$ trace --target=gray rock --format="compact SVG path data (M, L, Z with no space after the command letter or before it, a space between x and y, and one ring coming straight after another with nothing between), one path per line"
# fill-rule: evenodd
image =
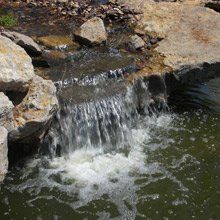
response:
M7 129L4 129L6 128L0 126L0 184L4 179L6 173L7 173L8 163L7 152L8 154L7 137L8 133Z
M12 103L8 98L3 92L0 92L0 126L4 126L8 131L10 131L14 128L13 115L12 111L14 107Z
M85 22L74 34L76 39L80 44L93 45L100 44L107 41L107 34L105 28L104 23L102 19L97 17L95 17Z
M56 88L53 83L53 82L49 80L45 80L38 76L35 76L31 84L30 83L30 88L26 96L20 104L15 108L14 113L15 127L9 134L9 140L13 142L22 142L29 143L35 141L40 141L44 133L47 129L53 117L58 109L58 101L56 95Z
M34 75L34 70L31 59L24 50L24 49L17 45L9 39L5 37L1 36L0 37L0 87L0 91L20 91L22 92L27 90L32 79Z
M26 52L30 55L40 55L42 52L38 44L34 42L34 40L30 37L23 34L18 33L13 31L14 32L7 31L5 31L1 33L1 35L6 37L10 39L17 44L26 50Z
M145 43L143 39L137 35L133 35L132 37L131 35L129 42L128 41L129 48L133 50L137 50L143 48L145 45Z

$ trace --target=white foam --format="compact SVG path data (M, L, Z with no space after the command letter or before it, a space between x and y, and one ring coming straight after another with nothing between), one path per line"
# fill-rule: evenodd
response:
M167 126L171 121L170 115L164 115L160 117L146 117L139 127L131 130L132 142L128 149L123 149L123 151L105 153L103 148L89 148L85 147L81 149L78 149L64 156L55 158L49 161L49 167L47 175L48 176L55 174L59 174L63 182L67 182L70 180L73 187L80 189L80 194L85 194L85 191L90 191L94 186L99 187L107 191L111 188L117 187L122 182L132 180L132 175L141 174L151 172L145 162L147 155L143 152L146 147L146 143L151 140L150 129L154 126ZM94 193L97 193L97 187L96 189ZM147 123L148 127L145 127Z
M134 130L133 132L136 138L128 154L120 152L104 153L104 150L100 148L88 148L78 149L68 155L53 159L50 163L50 168L58 172L62 172L62 176L63 180L68 179L73 179L77 185L90 185L107 183L112 179L117 179L121 177L129 174L129 172L139 172L144 169L144 162L145 156L142 150L143 150L141 146L138 142L142 142L149 137L147 133L144 134L143 130Z
M164 115L158 117L154 116L144 117L138 124L137 128L129 130L132 142L127 148L115 149L115 151L105 151L105 148L90 148L86 147L70 152L66 155L61 157L56 157L52 159L37 159L26 165L31 171L35 166L38 170L38 174L36 178L31 180L29 179L24 183L20 184L17 189L27 191L36 197L41 195L42 190L46 188L60 192L61 197L59 198L60 202L68 205L74 210L86 207L95 203L103 199L116 207L120 214L124 219L133 219L137 214L137 204L142 200L147 200L151 197L141 198L138 194L141 188L153 183L167 178L178 185L179 189L185 191L187 190L178 179L175 178L163 165L158 162L149 162L147 151L152 151L157 150L155 146L151 143L158 131L166 131L173 127L171 125L172 119L172 115ZM106 215L105 210L99 213L100 217ZM163 142L156 147L157 149L163 147ZM24 171L24 179L27 174L27 168ZM68 195L68 202L66 197Z

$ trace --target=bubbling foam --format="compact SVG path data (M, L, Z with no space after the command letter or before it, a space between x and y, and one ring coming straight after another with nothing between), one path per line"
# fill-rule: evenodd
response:
M70 190L72 192L77 192L81 201L83 200L86 203L94 199L94 197L100 197L106 193L112 193L115 189L123 187L128 184L130 184L134 187L135 176L138 175L158 172L158 164L146 164L147 155L145 153L147 143L149 143L151 139L151 130L160 127L168 126L172 119L171 115L162 115L158 117L156 116L146 117L140 121L139 126L131 130L132 142L128 149L116 150L111 152L107 152L102 148L84 148L78 149L68 154L62 156L47 160L47 166L42 169L41 175L50 186L58 187L62 191ZM36 167L36 161L32 161L27 167ZM43 163L38 160L37 163L41 163L40 167Z

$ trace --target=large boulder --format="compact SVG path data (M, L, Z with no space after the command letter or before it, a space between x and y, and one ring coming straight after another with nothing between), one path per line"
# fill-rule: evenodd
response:
M80 44L84 44L93 45L100 44L106 41L107 39L107 34L105 28L104 23L102 19L97 17L95 17L85 22L74 34L76 39Z
M32 142L39 141L44 133L47 129L54 115L58 109L58 101L56 95L56 88L53 83L53 82L49 80L45 80L38 76L35 76L31 84L27 94L23 101L19 105L15 107L14 112L14 119L15 127L9 134L9 138L10 142L25 142L27 143Z
M13 113L12 111L14 107L14 106L10 100L8 98L3 92L0 92L0 126L4 126L9 131L11 131L14 127L13 117Z
M120 0L123 4L127 4L131 7L141 10L143 13L137 23L135 30L139 34L152 36L160 40L153 52L153 63L150 65L154 66L158 63L160 63L160 68L156 68L157 72L153 73L160 74L166 72L165 68L176 75L179 79L194 81L198 80L202 81L220 74L220 14L213 10L204 6L206 1L200 0L195 1L187 0L180 2L156 2L148 0L144 1L140 0ZM146 67L146 70L141 72L146 75L149 74ZM150 68L150 74L152 72L152 68Z
M1 36L0 37L0 87L0 91L22 91L20 92L26 91L29 87L29 85L34 75L34 70L31 59L24 50L24 49L17 45L9 39L5 37Z
M7 171L8 165L8 159L7 154L8 150L7 143L7 137L8 133L7 129L3 128L5 127L0 126L0 184L4 179L5 175Z
M165 12L170 13L167 17L166 29L161 28L158 34L165 34L164 38L159 44L159 46L155 49L166 58L164 60L165 65L169 66L175 70L179 70L183 68L193 68L202 67L204 63L214 64L215 63L220 62L220 15L214 11L208 8L204 7L189 5L176 5L172 6L171 3L167 3L160 7L161 13L165 14ZM169 17L172 12L175 17L175 19ZM157 11L159 4L155 10ZM171 23L171 25L167 24Z
M42 52L41 49L37 43L30 37L26 35L18 33L19 32L9 31L5 31L1 33L1 35L6 37L10 39L14 42L20 46L25 49L26 52L30 55L36 56L37 55L41 55Z

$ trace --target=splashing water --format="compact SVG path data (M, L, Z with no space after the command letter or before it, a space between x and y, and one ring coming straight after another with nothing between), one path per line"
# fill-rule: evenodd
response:
M145 177L149 175L160 174L162 179L169 178L179 186L182 191L186 190L177 179L171 175L168 171L161 167L159 163L146 163L147 157L145 153L146 149L146 145L151 139L150 135L152 128L156 129L164 126L168 127L172 120L170 115L163 114L160 116L153 115L141 119L137 127L130 130L130 134L132 138L132 143L129 148L117 149L107 152L101 147L86 147L73 150L66 154L60 157L55 157L51 160L47 158L32 160L27 164L27 169L24 169L23 178L30 175L27 171L29 169L31 174L34 168L38 170L38 175L36 179L28 180L17 186L17 190L24 192L30 187L31 194L37 196L48 187L52 190L57 190L68 196L68 205L75 210L83 208L97 200L107 197L107 201L116 205L119 215L124 218L133 219L137 214L136 206L138 202L138 196L136 192L140 187L134 183L142 176ZM103 210L98 214L100 218L110 218ZM148 185L151 181L155 181L154 178L149 180ZM65 202L65 199L58 202Z

